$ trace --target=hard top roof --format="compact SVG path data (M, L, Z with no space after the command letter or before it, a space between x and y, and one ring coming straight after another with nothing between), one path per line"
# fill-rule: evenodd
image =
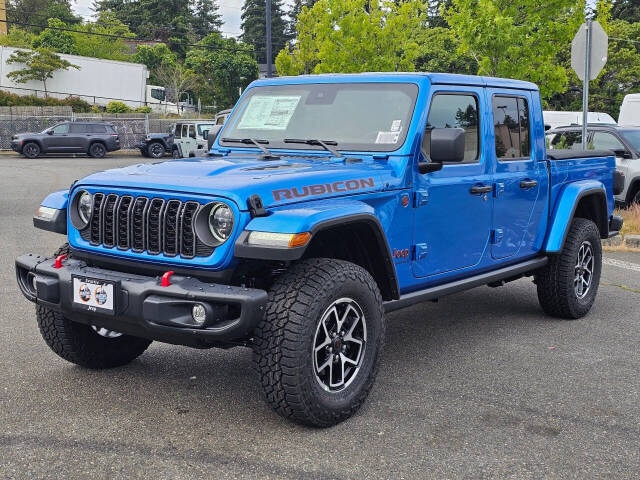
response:
M480 86L484 87L511 88L537 91L538 87L533 83L525 81L492 77L443 73L413 72L367 72L354 74L327 74L275 77L258 80L253 83L257 85L271 85L289 83L293 80L297 83L316 83L320 82L335 83L342 81L376 81L403 82L414 81L426 78L433 84Z

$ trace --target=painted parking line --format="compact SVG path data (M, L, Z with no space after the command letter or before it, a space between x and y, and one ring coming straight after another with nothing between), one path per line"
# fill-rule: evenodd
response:
M609 258L605 257L603 260L603 264L624 269L633 271L640 272L640 264Z

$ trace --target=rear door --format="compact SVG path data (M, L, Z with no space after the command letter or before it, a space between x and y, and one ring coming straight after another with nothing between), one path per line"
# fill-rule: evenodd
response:
M535 158L531 140L533 138L530 110L532 99L530 92L509 90L489 89L491 106L494 143L491 153L495 163L493 201L493 225L491 243L491 255L496 260L529 256L535 253L534 248L539 223L543 215L545 195L542 188L545 184L547 173L545 163Z
M87 124L79 123L71 123L69 127L69 132L68 143L69 151L80 152L80 151L85 152L88 150L89 132L89 127Z

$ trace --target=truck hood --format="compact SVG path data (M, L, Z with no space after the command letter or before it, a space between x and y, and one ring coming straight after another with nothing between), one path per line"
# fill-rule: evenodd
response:
M283 156L280 160L265 161L254 155L232 155L224 157L212 157L181 159L150 164L140 164L96 173L81 180L77 185L104 187L105 191L110 187L114 187L215 196L227 198L235 202L241 210L246 210L246 200L255 193L260 196L265 207L277 206L290 203L356 194L398 187L402 180L387 161L363 157L358 161L328 157Z

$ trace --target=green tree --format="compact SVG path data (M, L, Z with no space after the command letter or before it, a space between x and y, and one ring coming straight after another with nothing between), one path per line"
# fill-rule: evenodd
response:
M105 59L126 61L130 59L130 54L129 49L124 40L120 38L108 37L103 35L111 35L134 38L135 36L126 25L119 20L111 12L101 12L95 22L88 22L78 26L73 29L89 33L96 33L101 35L90 35L82 33L74 33L76 49L78 55L86 56Z
M42 28L38 27L30 27L24 26L25 29L33 33L38 33L48 25L47 20L53 18L58 19L68 25L76 24L80 23L82 19L73 13L70 0L7 0L6 5L8 22L20 27L20 23L26 23L42 25ZM31 15L36 13L37 16Z
M253 46L259 63L266 63L266 0L245 0L242 10L241 18L242 20L241 27L243 32L240 38L243 42ZM271 0L271 21L272 43L272 52L274 56L284 47L289 39L288 32L288 23L285 18L282 4L282 0Z
M611 15L613 19L623 20L630 23L640 22L640 1L636 0L614 0L611 10Z
M136 52L131 58L132 62L145 64L150 72L149 84L157 85L161 81L156 77L155 73L157 69L164 65L177 62L177 56L170 50L166 44L157 44L152 46L146 45L142 45L138 46Z
M557 63L558 54L560 50L569 48L571 40L584 18L585 0L556 0L542 4L528 0L453 0L452 5L447 11L445 18L460 40L459 52L473 57L478 63L478 74L528 80L538 84L543 98L550 98L554 93L563 92L567 84L567 72L563 65Z
M278 73L284 75L295 75L305 73L353 72L372 71L413 71L415 67L414 63L420 51L415 39L418 31L423 25L423 4L417 0L408 0L397 3L374 0L319 0L311 9L303 8L297 25L298 39L291 51L283 50L277 55L276 64Z
M198 39L204 38L206 36L211 33L219 32L223 23L222 18L219 12L219 7L216 0L195 0L193 11L192 26L193 32Z
M460 49L460 41L451 29L443 27L433 27L420 29L414 38L418 45L418 54L415 60L415 68L417 71L434 72L440 72L464 74L475 74L477 71L477 63L471 55L464 53L457 53Z
M19 83L26 83L31 80L42 81L46 97L48 94L46 82L53 77L54 72L71 68L79 69L80 67L65 60L50 50L44 49L38 49L29 51L21 50L15 51L7 60L7 64L20 64L24 65L24 69L8 72L7 77L12 79Z
M154 72L156 77L159 81L161 86L165 87L167 94L167 101L177 103L182 100L184 93L194 90L198 86L200 78L190 69L177 62L169 61L160 65Z
M30 48L32 47L35 36L32 32L13 26L9 31L7 35L0 35L0 45L21 48Z
M50 18L48 21L48 26L54 29L48 28L42 31L33 41L33 47L37 49L42 48L65 54L78 54L75 37L72 33L65 31L57 30L60 29L67 29L68 27L65 23L57 19Z
M250 45L239 42L232 38L224 38L218 33L208 35L198 43L204 48L193 48L187 54L185 66L194 72L199 78L198 86L193 91L206 104L214 104L221 108L233 107L239 96L239 90L246 88L248 84L258 77L258 67L253 49Z

